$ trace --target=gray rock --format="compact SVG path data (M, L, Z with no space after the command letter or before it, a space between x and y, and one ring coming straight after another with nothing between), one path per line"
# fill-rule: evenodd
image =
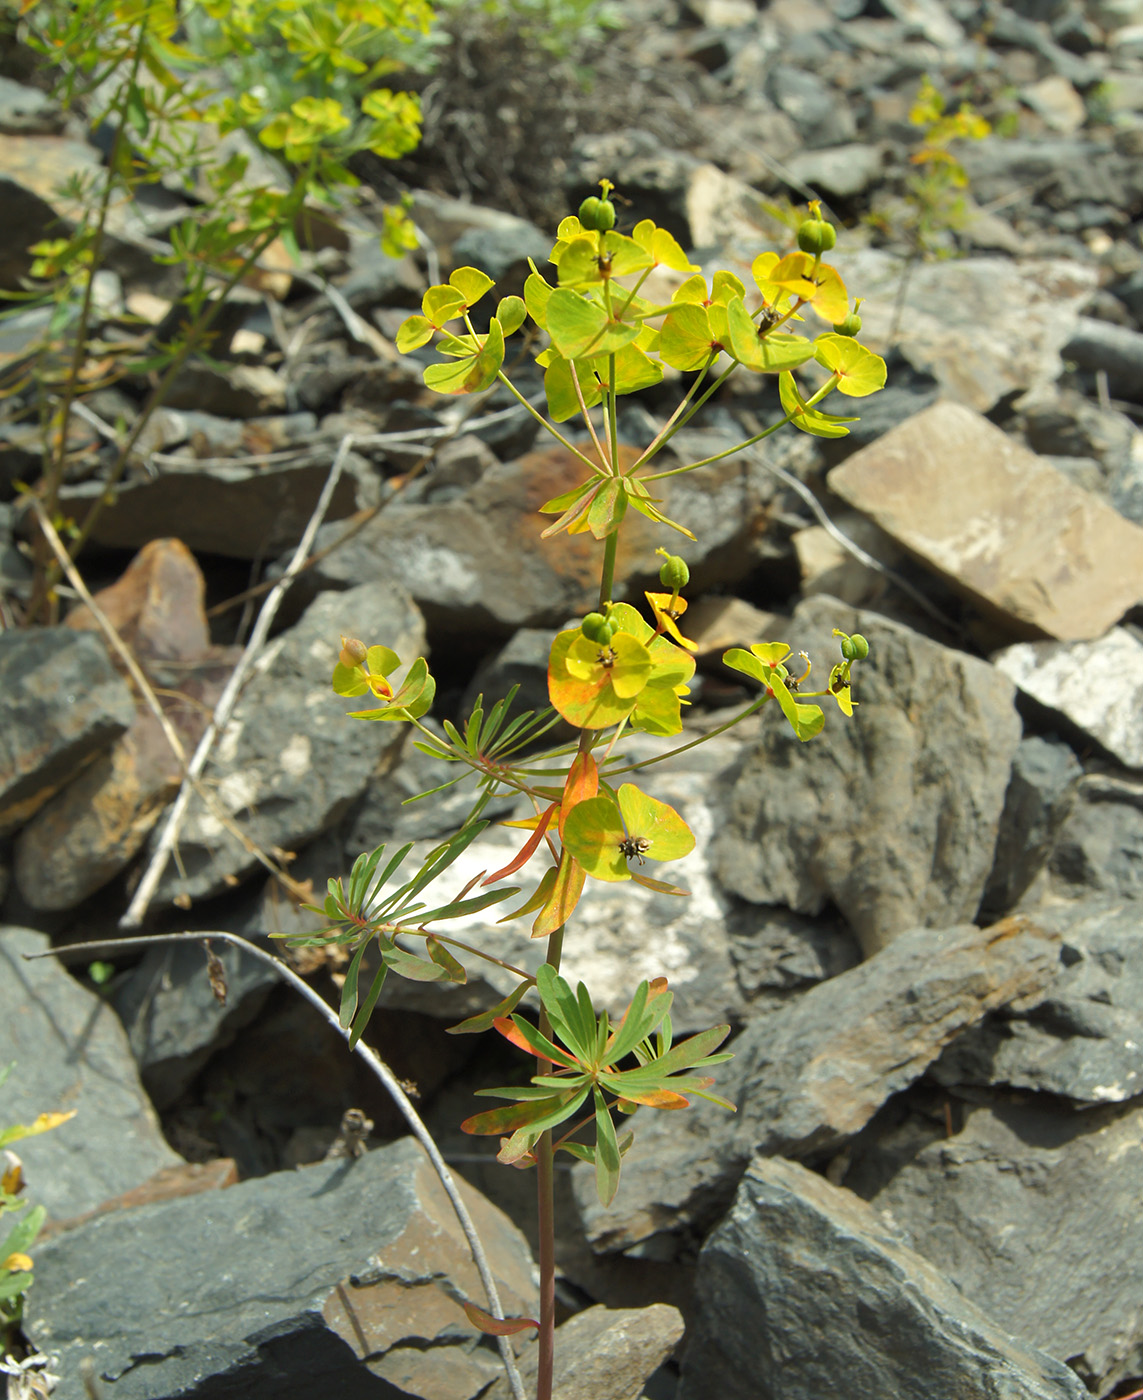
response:
M1080 310L1096 286L1096 270L1088 264L1063 258L1020 259L1016 276L1010 257L983 256L938 260L916 266L908 279L895 336L891 336L904 269L903 261L877 249L859 249L838 258L846 285L869 300L862 306L863 339L882 354L893 342L915 371L934 376L945 397L987 414L1007 395L1041 385L1054 386L1062 371L1061 349L1073 333ZM989 141L972 144L1007 148L1007 141ZM998 193L1008 193L1019 180L1006 181ZM1074 159L1086 159L1084 147Z
M352 1400L385 1400L399 1396L465 1400L482 1392L501 1369L497 1354L482 1345L461 1309L464 1300L487 1304L453 1211L419 1146L407 1138L356 1160L332 1162L252 1180L227 1189L96 1218L37 1249L36 1285L24 1322L36 1344L60 1359L57 1400L83 1400L80 1358L94 1356L96 1381L109 1400L154 1400L173 1395L200 1400L301 1400L319 1390ZM483 1237L506 1311L533 1315L536 1304L527 1244L508 1219L462 1182L461 1189Z
M395 259L383 251L379 239L375 236L354 241L350 254L351 273L338 285L341 293L355 310L363 312L374 306L406 306L418 304L427 281L410 254Z
M1087 134L1051 139L1014 138L1010 140L967 143L960 155L976 200L985 206L1005 194L1026 192L1005 210L1009 218L1038 220L1059 229L1078 232L1091 223L1115 217L1115 211L1138 200L1143 177L1137 157L1119 151L1112 142Z
M76 1117L49 1133L24 1140L18 1146L33 1198L56 1220L69 1219L139 1185L157 1171L182 1161L163 1140L153 1109L142 1089L122 1026L110 1006L84 988L53 958L25 962L23 954L44 952L50 945L45 935L7 925L0 929L0 1065L16 1061L16 1068L0 1091L0 1121L30 1123L41 1112L76 1110Z
M850 1394L889 1400L927 1400L935 1396L972 1400L1085 1400L1086 1388L1063 1364L1015 1340L891 1230L868 1205L794 1163L759 1159L751 1164L730 1214L702 1249L696 1283L696 1314L683 1364L680 1400L703 1400L714 1394L733 1400L813 1400L835 1389L841 1375Z
M1001 1085L1057 1095L1083 1105L1124 1102L1143 1092L1143 933L1135 904L1100 901L1044 908L1036 917L1061 933L1061 967L1043 995L992 1017L956 1039L943 1053L929 1073L948 1087Z
M1064 358L1085 369L1102 370L1108 374L1112 391L1134 400L1138 394L1138 386L1143 373L1143 333L1086 316L1079 318L1075 330L1063 348Z
M953 403L937 403L855 454L830 473L828 485L850 504L867 513L898 542L949 581L1012 636L1049 636L1069 641L1098 638L1143 596L1143 531L971 410Z
M1018 405L1028 445L1036 452L1046 455L1096 459L1106 480L1111 482L1121 475L1131 459L1136 431L1129 417L1110 408L1102 408L1076 392L1055 386L1024 396Z
M1129 768L1143 768L1143 644L1133 630L1115 627L1095 641L1023 643L1009 647L994 655L992 662L1030 698L1071 722Z
M552 238L533 225L525 224L522 228L517 226L486 229L474 228L461 235L453 244L452 257L457 264L478 267L500 285L511 279L522 285L529 272L528 260L532 259L538 267L546 263L552 247ZM507 293L508 287L502 287L501 292Z
M1138 783L1094 774L1085 777L1076 788L1077 800L1059 833L1049 865L1052 888L1063 897L1084 899L1097 892L1118 899L1143 899L1143 787Z
M874 1199L872 1204L908 1235L914 1248L943 1272L993 1323L1069 1364L1096 1394L1106 1394L1121 1380L1138 1375L1143 1362L1143 1324L1137 1302L1143 1278L1138 1199L1143 1187L1143 1159L1138 1146L1143 1128L1143 1109L1105 1108L1074 1116L1033 1102L998 1103L969 1109L966 1124L955 1137L926 1146Z
M598 1305L576 1314L556 1330L553 1384L553 1400L641 1400L644 1382L674 1350L683 1335L683 1319L677 1308L658 1302L647 1307L611 1309ZM534 1345L521 1359L520 1370L527 1391L535 1388L536 1349ZM510 1392L506 1378L500 1379L482 1400L509 1400Z
M752 1023L730 1046L736 1057L717 1073L715 1091L738 1105L736 1116L703 1102L671 1116L640 1110L635 1119L636 1138L616 1201L605 1213L594 1200L594 1176L575 1171L576 1197L595 1248L620 1251L660 1233L706 1228L724 1209L747 1161L755 1151L808 1157L831 1151L862 1128L887 1099L917 1079L955 1037L989 1013L1017 999L1038 994L1050 984L1058 965L1059 937L1020 917L983 930L971 924L943 930L912 929L865 963L810 989L781 1009Z
M792 174L800 181L827 198L850 199L864 192L880 179L883 165L883 153L878 147L859 143L850 143L845 145L808 151L793 157L787 163Z
M440 504L406 505L396 501L311 572L313 586L337 588L378 578L406 587L434 627L470 650L478 637L497 642L516 629L559 626L571 614L587 612L598 600L598 544L588 536L563 534L546 542L538 537L548 518L536 515L540 504L582 482L584 467L559 445L490 468L464 494ZM694 589L723 586L748 576L757 564L766 503L774 497L774 480L760 463L783 458L768 454L756 460L730 457L701 470L664 481L661 510L692 528L699 540L672 545L688 560ZM661 528L638 516L626 529L624 549L620 552L617 597L646 586L658 575L653 550L662 542ZM683 443L698 449L694 461L741 441L721 434L678 434ZM327 525L317 534L318 551L344 530ZM621 445L621 455L634 462L635 450Z
M1022 740L1013 759L1011 774L999 826L993 867L982 898L981 909L990 918L999 916L1015 906L1047 861L1061 826L1071 808L1074 787L1084 770L1069 747L1057 740L1034 736Z
M112 665L101 638L61 627L24 631L9 629L0 634L0 835L12 831L27 821L87 760L107 748L130 727L136 711L131 692Z
M985 663L951 650L874 614L856 612L831 598L815 597L799 606L784 637L795 650L805 649L823 668L835 652L834 626L867 637L871 655L854 673L855 714L851 720L832 714L826 734L803 746L779 715L765 712L761 739L744 760L712 856L719 881L732 893L761 904L781 903L803 913L818 913L832 900L870 954L909 927L974 917L991 867L999 819L1020 730L1009 684Z
M38 89L26 86L6 77L0 77L0 132L7 134L52 134L61 131L65 123L64 113L56 100Z
M840 93L816 74L785 64L778 64L771 70L767 83L767 94L794 123L807 146L814 148L839 146L853 141L857 134L855 119L850 104L840 99Z
M937 0L882 0L883 8L910 30L914 30L931 43L942 49L954 49L965 41L965 31L950 12L950 7Z
M139 548L160 534L178 537L192 550L251 560L281 550L299 541L326 481L336 446L319 447L297 464L213 466L205 469L192 461L185 466L166 466L157 477L130 482L117 488L115 503L103 509L91 535L94 543L110 548ZM65 488L60 504L81 523L104 492L103 483L92 481ZM352 513L357 507L357 488L352 472L345 472L338 483L325 518L334 522Z
M212 1053L232 1042L240 1029L251 1021L261 1007L270 988L279 980L271 969L232 944L223 942L211 945L221 963L227 989L226 1005L221 1005L212 992L204 948L190 943L166 944L151 949L114 992L113 1003L125 1027L144 1084L155 1106L162 1111L176 1101L189 1085Z
M318 597L295 627L269 645L220 739L204 776L221 806L261 848L295 850L338 820L384 764L386 755L402 738L400 725L347 720L347 711L373 708L368 697L340 701L329 688L342 634L393 647L406 666L425 651L423 618L400 587L366 584L344 593ZM259 868L254 857L197 797L192 799L178 842L183 875L172 861L156 895L162 903L184 895L196 900L218 893ZM404 671L391 678L399 684Z

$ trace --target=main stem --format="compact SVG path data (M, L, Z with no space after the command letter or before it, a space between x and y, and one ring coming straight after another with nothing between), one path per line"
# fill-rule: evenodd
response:
M538 1217L538 1259L540 1278L540 1306L536 1400L551 1400L553 1381L555 1316L555 1245L554 1156L552 1132L544 1132L536 1145ZM611 599L617 556L618 530L606 536L598 605L602 610ZM561 925L549 937L546 961L556 971L560 970L565 926ZM613 454L616 450L615 397L613 392L610 396L609 426ZM541 1033L550 1039L553 1033L549 1018L541 1003L539 1026ZM590 749L592 732L584 729L581 733L580 750ZM537 1060L537 1074L546 1074L550 1068L546 1061Z
M536 1400L552 1400L555 1318L555 1217L554 1194L554 1154L551 1129L543 1133L536 1147L538 1207L538 1260L540 1279L540 1304ZM549 937L546 962L559 971L565 926L560 926ZM541 1033L551 1039L552 1027L546 1011L541 1004L539 1027ZM546 1061L537 1059L537 1074L546 1074L551 1067Z

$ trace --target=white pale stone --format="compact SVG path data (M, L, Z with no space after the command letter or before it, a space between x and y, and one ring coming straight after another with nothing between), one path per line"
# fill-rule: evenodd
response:
M1116 626L1104 636L1091 642L1058 643L1050 642L1017 644L994 655L994 664L1014 681L1022 691L1050 709L1060 713L1131 768L1143 767L1143 644L1132 631Z

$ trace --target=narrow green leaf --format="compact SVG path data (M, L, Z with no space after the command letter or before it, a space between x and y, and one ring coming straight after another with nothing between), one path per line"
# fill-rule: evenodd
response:
M449 981L456 984L466 984L467 976L464 966L457 960L440 940L430 935L426 940L426 949L431 960L447 972Z
M537 970L537 989L553 1028L579 1060L590 1061L595 1025L595 1017L588 998L589 1013L586 1019L581 1013L581 1006L566 980L557 974L549 964L545 963Z
M610 1206L617 1192L620 1178L621 1160L613 1122L601 1091L596 1087L594 1094L596 1130L597 1135L595 1156L597 1196L604 1208Z
M492 890L461 900L454 901L423 912L418 912L418 923L424 924L436 920L444 920L465 917L470 914L477 913L495 903L514 896L520 893L520 887L506 887L502 889Z
M360 1039L370 1019L386 977L387 967L384 961L376 973L368 994L361 1005L353 1022L349 1039L349 1048L353 1050Z
M357 1009L358 983L359 972L364 953L369 944L368 938L356 952L347 970L342 988L339 1012L339 1023L344 1030L351 1025Z
M512 1105L476 1115L461 1124L461 1130L472 1135L498 1135L526 1128L536 1136L572 1116L586 1100L591 1086L583 1086L571 1092L553 1095L523 1105Z
M448 1034L469 1034L480 1033L491 1029L494 1021L510 1015L520 1000L532 985L529 981L524 981L503 1000L489 1010L472 1016L453 1026L446 1028Z

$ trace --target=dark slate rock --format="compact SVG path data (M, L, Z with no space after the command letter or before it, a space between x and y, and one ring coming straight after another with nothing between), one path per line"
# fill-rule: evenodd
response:
M850 104L839 99L840 93L813 72L780 63L771 70L767 83L767 94L794 123L807 146L812 148L840 146L853 140L856 135L856 125Z
M18 1147L30 1185L30 1193L56 1220L69 1219L143 1183L156 1172L182 1161L163 1140L155 1114L141 1087L122 1026L110 1006L84 988L54 960L25 961L23 955L45 951L50 945L45 935L5 925L0 930L0 1065L17 1064L0 1093L0 1121L29 1123L41 1112L76 1110L76 1118L49 1133L22 1141Z
M908 1235L914 1248L944 1272L966 1297L997 1325L1072 1366L1096 1395L1108 1394L1120 1380L1138 1376L1143 1368L1143 1321L1137 1301L1143 1288L1143 1233L1137 1204L1143 1189L1143 1109L1108 1107L1077 1116L1031 1101L972 1107L960 1133L925 1147L872 1202Z
M348 720L348 711L373 708L368 697L339 701L329 686L342 635L391 646L407 665L424 652L424 623L419 611L398 585L367 584L344 593L320 595L295 627L269 645L220 739L204 776L220 805L259 846L293 851L338 821L381 768L390 749L402 739L401 725ZM183 873L171 862L156 897L166 903L183 894L197 900L220 892L260 867L247 849L197 797L192 800L178 841ZM392 679L399 685L403 670Z
M205 469L192 460L185 466L166 466L158 476L120 485L114 503L103 510L93 531L93 542L109 548L138 549L157 536L170 535L180 539L192 550L245 559L259 558L298 543L328 477L336 444L314 447L312 455L295 464L212 466ZM67 487L61 495L62 507L81 524L105 489L99 481ZM326 517L330 521L340 520L357 509L357 486L352 471L346 471L337 484Z
M932 1076L945 1086L1000 1085L1055 1094L1084 1105L1126 1101L1143 1093L1143 929L1136 904L1101 901L1047 907L1036 916L1059 931L1062 939L1059 971L1042 996L983 1022L954 1041L931 1069Z
M1102 370L1107 373L1112 391L1138 402L1140 391L1139 386L1143 376L1143 333L1089 317L1079 317L1075 331L1063 349L1063 356L1083 369Z
M419 1145L405 1138L355 1161L338 1161L248 1181L225 1190L103 1216L51 1240L36 1252L36 1286L24 1322L36 1344L61 1359L56 1400L83 1400L79 1360L92 1355L103 1400L306 1400L317 1393L354 1400L477 1395L498 1375L497 1353L483 1346L462 1312L463 1300L486 1301L454 1214ZM461 1187L482 1235L508 1313L531 1312L535 1305L528 1245L506 1218L463 1182Z
M866 1124L885 1100L915 1081L957 1035L1014 999L1037 995L1050 983L1058 964L1058 940L1027 920L1016 918L984 931L971 924L944 930L913 929L865 963L810 989L781 1009L750 1024L731 1045L735 1058L716 1073L716 1092L738 1105L736 1116L703 1102L671 1115L640 1110L635 1119L636 1137L616 1202L604 1213L594 1200L594 1175L576 1173L577 1194L590 1237L598 1248L620 1250L662 1232L705 1228L724 1210L747 1161L757 1151L803 1157L832 1151Z
M884 1223L867 1204L794 1163L759 1158L750 1165L730 1214L702 1249L696 1283L696 1313L683 1363L680 1400L780 1400L815 1400L836 1390L841 1376L848 1394L888 1400L930 1400L936 1396L970 1400L1084 1400L1089 1392L1066 1366L1010 1337Z
M101 638L61 627L24 631L12 629L0 633L0 835L19 827L77 772L83 761L107 748L131 725L136 711L130 690L113 667Z
M1143 900L1143 787L1138 783L1092 774L1081 780L1076 791L1077 799L1059 834L1049 865L1053 888L1065 896L1085 898L1097 892L1118 899Z
M1113 482L1123 473L1131 459L1136 427L1126 415L1109 408L1102 408L1073 390L1061 389L1058 384L1027 396L1018 404L1027 443L1037 452L1045 455L1096 459L1107 482Z
M526 224L520 227L473 228L462 234L453 244L452 255L456 264L477 267L491 277L498 286L510 280L519 282L521 288L529 271L528 260L532 259L539 267L546 262L552 247L552 238L534 226Z
M1011 909L1032 883L1050 855L1057 833L1071 808L1073 789L1084 771L1070 748L1059 740L1033 736L1022 740L1015 754L997 838L993 868L984 891L981 907L983 914L995 917Z
M856 710L851 721L831 713L824 736L803 746L778 714L745 760L730 801L728 820L713 845L717 876L728 891L758 903L783 903L802 913L818 913L832 900L871 954L908 927L974 917L989 871L1013 753L1021 733L1011 683L986 663L933 642L903 626L820 595L800 605L782 639L824 668L837 653L833 627L868 637L871 655L854 672Z
M212 946L222 965L227 988L226 1005L221 1005L211 990L204 948L191 943L163 944L148 951L126 980L115 988L114 1006L123 1022L146 1088L157 1109L167 1108L179 1098L214 1051L228 1044L259 1011L269 990L279 980L271 968L230 943L220 942Z

